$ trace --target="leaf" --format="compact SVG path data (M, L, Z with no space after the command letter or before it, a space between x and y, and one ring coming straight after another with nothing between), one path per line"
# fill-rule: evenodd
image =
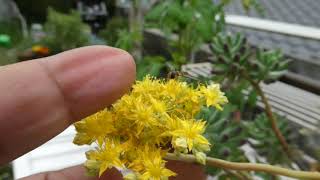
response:
M198 117L208 121L210 118L209 124L210 124L207 128L205 133L213 147L208 154L208 156L241 162L246 160L245 156L239 145L242 144L243 140L246 140L247 134L246 128L242 128L242 124L232 121L231 118L232 113L235 109L235 106L227 105L223 111L218 111L212 108L204 108ZM220 169L208 168L208 173L216 175L222 170Z
M248 100L249 101L247 101L249 106L252 108L254 108L256 106L257 100L257 92L255 90L251 90L249 93Z
M142 61L140 61L137 65L137 79L141 80L142 79L148 74L149 74L155 77L159 77L160 74L162 69L165 67L165 60L163 57L157 56L145 56Z
M236 35L236 39L235 37L234 40L233 45L231 51L233 53L237 53L242 46L244 45L243 42L244 37L239 33L237 33Z
M282 70L284 71L275 71L269 72L267 79L270 79L275 80L279 78L288 72L287 70Z
M81 17L79 13L73 10L70 14L64 14L56 11L49 7L47 21L44 26L45 31L47 35L41 42L48 47L55 53L87 45L89 44L89 39L90 37L88 32L90 27L83 23Z
M263 113L259 115L258 115L254 121L249 123L244 127L248 128L248 130L251 138L258 142L253 145L253 146L260 156L262 156L266 158L268 163L273 164L278 164L287 166L291 167L291 162L288 158L286 154L283 150L279 141L273 131L272 131L270 123L268 117ZM289 138L290 136L290 132L285 129L288 128L287 124L288 124L284 119L284 118L277 115L274 116L277 118L277 126L280 127L280 130L284 137ZM294 149L293 145L289 148Z

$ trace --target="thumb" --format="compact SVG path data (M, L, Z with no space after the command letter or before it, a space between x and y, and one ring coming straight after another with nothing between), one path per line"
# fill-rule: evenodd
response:
M132 57L126 52L119 49L103 46L91 46L72 50L50 57L28 61L7 66L0 67L0 92L1 96L0 105L0 165L13 159L33 149L47 141L62 131L75 121L83 118L111 104L129 89L135 78L135 66Z

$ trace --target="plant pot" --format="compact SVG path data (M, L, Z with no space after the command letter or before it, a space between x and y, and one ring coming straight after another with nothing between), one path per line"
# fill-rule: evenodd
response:
M166 167L171 170L178 174L176 175L178 176L172 177L171 176L170 180L205 180L207 177L204 166L199 165L197 164L189 163L178 161L174 161L170 160L169 162L168 160Z

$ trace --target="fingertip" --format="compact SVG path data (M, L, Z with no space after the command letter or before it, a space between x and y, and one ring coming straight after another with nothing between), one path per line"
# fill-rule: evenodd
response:
M126 51L118 48L112 48L114 51L118 51L119 55L120 53L122 57L123 55L123 60L122 62L123 64L119 66L122 68L121 72L127 72L128 80L127 78L128 82L129 88L135 80L136 78L136 66L135 61L132 55Z
M133 57L127 52L123 50L106 46L90 46L76 49L59 54L43 61L60 88L64 98L72 114L73 120L78 120L97 111L110 105L111 104L129 90L135 79L136 73L136 69Z

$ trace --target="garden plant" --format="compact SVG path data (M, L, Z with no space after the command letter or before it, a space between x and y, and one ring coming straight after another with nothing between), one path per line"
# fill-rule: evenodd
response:
M187 163L194 163L205 167L205 173L218 179L254 179L258 177L265 179L279 179L279 175L300 179L320 179L320 172L310 172L303 159L303 150L294 142L301 136L285 117L274 113L267 97L263 91L261 85L275 82L287 72L289 62L280 50L252 48L243 34L229 34L226 29L224 8L233 0L214 1L210 0L173 0L151 1L134 0L129 2L128 16L121 15L113 17L108 21L106 28L96 35L108 44L125 50L132 54L137 63L137 79L131 90L112 105L74 124L77 132L73 142L78 145L91 145L91 150L87 151L85 166L89 175L100 176L109 169L116 168L122 172L124 178L129 180L142 179L161 180L180 175L166 166L171 161L181 161ZM14 52L27 47L38 50L45 46L52 55L73 48L89 45L92 37L89 32L89 27L81 21L80 13L74 12L64 14L50 8L44 26L45 36L40 42L33 42L28 38L23 39L19 36L13 37L14 49L7 52ZM144 30L155 27L160 32L167 45L165 49L169 55L150 55L144 48ZM211 75L204 77L194 77L185 72L180 72L183 65L203 61L210 62L212 66ZM258 0L242 0L243 7L246 11L255 10L264 13ZM209 47L209 55L204 59L198 59L198 53L203 50L203 46ZM248 148L255 152L255 157L246 153ZM263 109L256 106L259 100L263 105ZM144 2L150 2L150 6L146 7ZM1 52L10 48L2 47Z

